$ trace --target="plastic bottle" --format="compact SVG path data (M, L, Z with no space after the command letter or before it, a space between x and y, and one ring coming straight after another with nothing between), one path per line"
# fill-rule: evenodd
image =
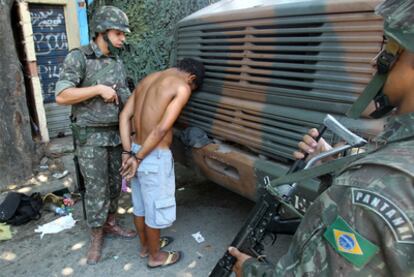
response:
M61 215L67 215L66 211L60 207L56 207L54 211L56 213L54 214Z
M67 215L66 211L62 208L52 203L49 203L46 208L48 210L53 212L58 215Z

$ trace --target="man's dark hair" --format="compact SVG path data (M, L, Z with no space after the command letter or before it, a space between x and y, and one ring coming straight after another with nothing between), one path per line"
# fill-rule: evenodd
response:
M204 65L201 62L191 58L183 58L182 60L178 61L177 66L177 68L181 71L183 71L191 74L196 76L196 78L194 82L198 89L200 87L203 82L204 77L205 73Z

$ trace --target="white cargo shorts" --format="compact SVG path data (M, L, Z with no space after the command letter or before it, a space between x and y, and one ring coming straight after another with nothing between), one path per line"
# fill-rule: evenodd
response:
M176 218L175 182L174 163L171 151L168 149L155 149L141 162L137 170L136 176L131 181L133 209L134 216L144 216L146 225L152 228L159 229L167 228L172 225ZM138 152L141 146L133 143L131 151Z

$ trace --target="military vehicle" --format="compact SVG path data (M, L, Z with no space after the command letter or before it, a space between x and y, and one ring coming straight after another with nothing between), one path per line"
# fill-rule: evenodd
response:
M201 148L184 147L174 143L175 156L201 171L208 179L252 200L257 200L257 191L269 181L286 173L293 160L292 152L297 149L297 144L310 127L318 127L328 112L351 130L366 137L376 134L381 122L365 120L353 120L346 117L346 112L364 89L375 73L375 60L384 43L382 18L376 15L374 10L379 0L224 0L207 7L181 20L177 27L175 60L185 57L191 57L202 61L206 69L206 77L201 89L194 93L176 126L176 135L190 125L203 129L214 142ZM310 181L309 185L303 185L302 192L308 195L317 194L321 187Z

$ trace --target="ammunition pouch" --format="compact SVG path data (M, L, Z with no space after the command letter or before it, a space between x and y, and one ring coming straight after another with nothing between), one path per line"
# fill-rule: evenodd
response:
M87 132L86 127L82 127L74 123L72 123L71 122L70 127L72 131L72 134L77 141L78 141L79 145L83 145L86 143L87 139Z

